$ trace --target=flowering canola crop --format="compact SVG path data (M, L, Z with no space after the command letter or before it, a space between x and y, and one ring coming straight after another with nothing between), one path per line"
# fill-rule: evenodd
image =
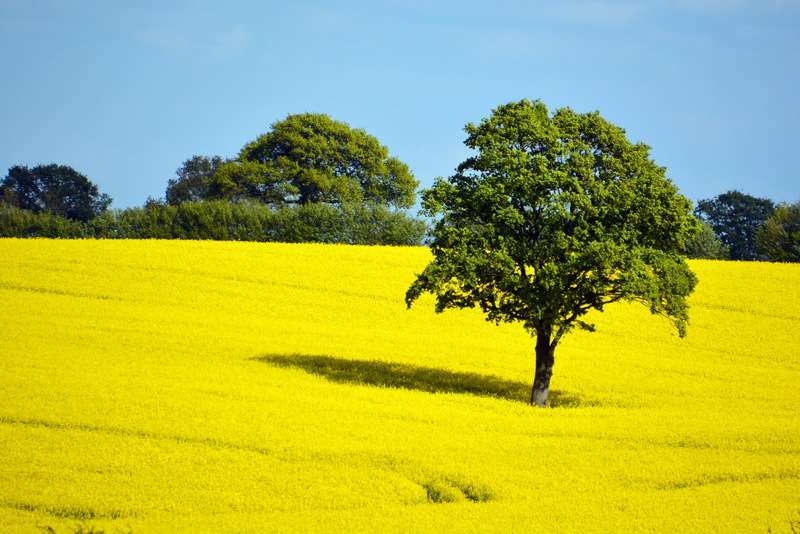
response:
M549 410L525 405L533 371L533 341L519 325L491 325L475 310L434 313L430 296L406 311L403 292L430 258L425 248L170 241L0 240L0 251L0 532L40 532L43 525L68 533L78 524L140 532L356 531L615 532L789 532L800 505L800 265L691 261L700 283L691 300L689 336L679 340L666 321L635 305L618 304L595 316L597 333L570 333L557 350Z

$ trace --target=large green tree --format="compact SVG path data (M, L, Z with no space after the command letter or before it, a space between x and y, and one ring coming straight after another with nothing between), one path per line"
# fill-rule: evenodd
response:
M415 190L418 184L406 164L394 157L389 156L388 149L373 136L360 129L355 129L343 122L336 121L324 114L306 113L292 115L273 124L270 131L244 146L240 152L237 160L222 166L215 174L212 186L212 196L216 198L253 198L274 203L301 204L320 202L331 204L366 202L402 208L412 207L415 199Z
M423 191L423 212L436 220L431 243L432 260L405 293L408 307L425 291L436 296L436 309L480 307L490 322L520 322L535 339L535 370L530 404L546 405L556 348L563 335L576 327L593 330L585 315L616 301L635 301L646 305L652 313L670 318L680 336L685 336L688 314L686 299L697 283L681 254L697 226L689 203L665 176L665 169L651 161L647 145L629 143L623 130L604 120L598 113L579 114L566 107L551 114L543 103L524 100L500 106L478 125L468 123L466 145L478 153L459 164L456 174L447 179L438 178L431 189Z
M758 228L770 215L774 208L773 202L768 199L756 197L736 191L729 191L714 198L700 200L695 210L696 215L709 223L723 244L729 247L731 260L754 260L759 258L755 242L755 233Z
M769 218L767 218L757 230L755 236L756 245L758 251L772 261L800 262L800 201L792 204L781 204L777 206Z
M88 221L106 210L112 201L110 196L100 193L97 186L84 175L69 166L55 164L32 166L14 166L10 168L7 175L0 184L0 200L17 207L37 213L46 211L64 217L81 221Z

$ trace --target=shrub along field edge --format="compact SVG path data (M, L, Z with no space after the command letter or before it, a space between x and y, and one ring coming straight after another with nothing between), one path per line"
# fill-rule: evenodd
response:
M0 203L0 237L94 238L117 239L174 239L279 242L312 242L375 245L418 245L422 243L426 230L425 222L380 205L362 204L339 206L316 204L276 208L254 203L233 203L225 201L185 202L176 206L155 203L139 207L108 211L85 223L57 216L47 212L36 213Z

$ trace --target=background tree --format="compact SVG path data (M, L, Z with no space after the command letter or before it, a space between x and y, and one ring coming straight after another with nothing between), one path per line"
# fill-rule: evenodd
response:
M736 260L752 260L759 259L755 244L755 233L761 223L769 217L775 207L770 199L759 198L736 191L729 191L711 199L700 200L695 210L696 215L710 224L719 238L730 250L730 258Z
M97 186L90 181L87 177L68 166L53 164L31 167L15 166L10 168L7 175L0 184L0 199L16 207L38 213L46 211L56 215L79 221L88 221L106 210L113 200L106 194L100 194Z
M700 220L698 222L699 228L698 233L687 241L686 256L690 258L717 259L728 259L730 251L728 247L721 242L708 222Z
M434 258L405 293L408 307L425 291L436 295L436 309L480 307L490 322L520 322L535 338L536 365L530 404L546 405L555 350L562 336L575 327L591 330L595 327L583 319L588 312L620 300L642 302L653 313L670 318L681 336L685 335L688 315L686 300L697 282L681 255L697 226L689 203L665 176L665 169L651 161L647 145L629 143L623 130L605 121L598 113L579 114L565 107L550 115L544 103L524 101L502 105L478 125L468 124L465 144L478 153L459 164L456 174L447 179L438 178L430 189L423 192L423 212L437 219L432 234L431 250Z
M285 181L272 165L254 161L228 161L218 167L208 190L208 197L214 199L224 199L236 202L246 200L254 200L275 206L287 204L287 199L292 197L298 193L297 188L289 182Z
M755 240L759 253L774 261L800 262L800 201L792 204L780 204L756 231Z
M215 156L208 157L200 155L196 155L182 163L176 171L176 178L169 180L166 191L166 200L168 204L178 205L184 202L194 202L209 199L209 188L213 177L218 167L224 163L223 157Z
M404 208L412 207L415 199L415 190L418 184L406 164L388 154L388 149L363 130L352 128L345 123L333 120L325 114L306 113L293 115L273 124L270 131L244 146L238 157L240 164L259 164L260 168L251 167L245 172L233 172L226 177L216 177L221 182L213 187L217 195L245 196L255 189L255 198L262 197L261 191L282 190L285 194L280 203L301 204L316 202L335 204L366 202Z

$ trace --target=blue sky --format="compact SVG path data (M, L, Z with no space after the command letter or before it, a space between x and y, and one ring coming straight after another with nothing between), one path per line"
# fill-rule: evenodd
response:
M800 117L800 0L656 0L644 2L602 0L458 2L411 0L348 2L153 2L0 0L0 177L13 164L63 163L84 173L114 198L114 207L141 205L148 196L160 197L179 164L194 154L234 156L243 145L292 112L323 112L373 134L410 167L424 187L437 176L447 176L468 153L463 146L463 124L480 120L499 104L524 98L540 99L553 109L567 105L578 111L599 110L604 117L627 130L630 139L649 143L654 157L686 196L696 201L733 189L779 201L800 200L797 135Z

